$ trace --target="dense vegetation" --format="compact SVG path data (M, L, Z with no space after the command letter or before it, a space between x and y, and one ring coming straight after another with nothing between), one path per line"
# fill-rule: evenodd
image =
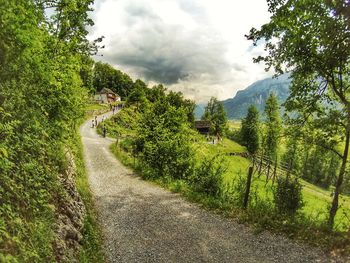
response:
M126 74L120 71L115 69L109 64L100 62L95 62L93 70L92 84L91 89L95 91L99 91L105 88L109 88L120 96L123 100L128 96L132 89L134 84L131 78Z
M344 179L348 168L348 157L350 141L350 96L349 74L350 52L348 47L350 42L349 16L347 11L350 5L345 1L326 1L294 0L290 1L282 0L267 0L269 10L272 14L270 22L264 25L258 30L253 28L247 37L256 45L259 41L264 40L267 55L256 58L256 62L264 61L268 68L273 67L277 73L291 72L292 81L291 94L286 103L286 109L295 113L298 117L292 116L290 122L293 126L301 128L306 124L310 127L313 132L318 134L317 145L334 152L341 160L340 168L336 180L332 204L329 211L328 226L332 229L339 204L339 196L342 191Z
M65 176L70 161L67 157L68 152L73 152L76 129L83 114L86 90L83 76L90 53L96 51L96 45L89 43L86 39L87 32L85 28L93 22L87 17L91 0L53 0L47 1L27 0L9 1L0 0L0 21L0 189L0 262L52 262L56 260L54 226L59 208L63 207L67 197L59 180L59 175ZM48 9L52 15L48 16Z

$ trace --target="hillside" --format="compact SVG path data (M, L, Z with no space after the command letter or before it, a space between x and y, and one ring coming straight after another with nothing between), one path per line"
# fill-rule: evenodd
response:
M223 101L223 103L229 119L240 119L244 117L248 108L253 103L261 113L263 112L266 100L270 93L274 93L276 95L279 102L282 103L286 100L289 94L289 86L291 82L288 74L284 74L277 78L267 78L263 80L258 81L249 86L245 89L237 92L236 97Z

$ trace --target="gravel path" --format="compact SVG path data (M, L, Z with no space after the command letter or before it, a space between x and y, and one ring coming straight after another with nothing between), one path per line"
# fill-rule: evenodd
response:
M187 202L177 194L171 193L157 186L142 180L121 164L110 152L109 147L114 140L97 136L95 129L90 127L92 120L88 120L81 128L85 159L91 188L93 193L99 214L99 221L102 227L104 236L104 245L109 262L284 262L331 262L320 250L296 243L284 237L265 232L260 234L254 234L250 228L202 209L198 205ZM107 118L112 113L106 113ZM99 115L99 120L103 119Z

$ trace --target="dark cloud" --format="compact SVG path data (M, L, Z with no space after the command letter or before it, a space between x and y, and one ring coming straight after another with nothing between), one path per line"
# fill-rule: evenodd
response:
M127 67L131 69L148 80L168 84L173 84L177 83L181 80L188 80L198 78L204 74L219 78L222 69L230 67L223 56L227 48L227 44L214 31L209 28L202 29L199 27L189 30L184 25L173 25L165 23L151 8L146 5L136 5L130 4L125 7L125 17L124 22L129 31L124 35L115 35L110 41L110 48L104 52L104 56L113 64ZM192 6L186 6L187 9Z

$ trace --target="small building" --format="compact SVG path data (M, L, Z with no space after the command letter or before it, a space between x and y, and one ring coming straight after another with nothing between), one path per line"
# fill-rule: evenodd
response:
M110 103L118 101L121 101L121 97L117 94L112 91L112 90L107 88L103 88L102 90L94 95L94 101L100 103Z
M203 120L199 121L195 121L194 126L197 131L202 134L209 134L210 128L211 126L210 121L206 121Z

